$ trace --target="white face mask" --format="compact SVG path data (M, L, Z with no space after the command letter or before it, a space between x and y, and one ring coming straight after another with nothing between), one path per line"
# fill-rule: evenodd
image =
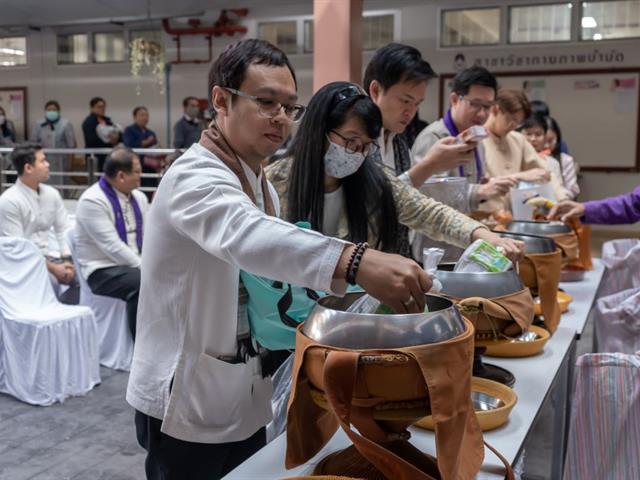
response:
M0 115L0 125L3 125L4 124L6 120L4 115Z
M329 140L329 146L324 156L325 168L325 174L326 174L332 177L341 179L350 176L358 170L365 160L365 156L361 153L348 153L343 146L341 146Z

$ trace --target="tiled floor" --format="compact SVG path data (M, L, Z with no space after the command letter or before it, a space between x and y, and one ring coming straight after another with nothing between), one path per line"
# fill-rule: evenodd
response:
M136 443L132 408L127 405L124 398L128 373L101 368L102 383L86 396L68 399L65 403L46 407L30 406L5 395L0 395L0 479L7 480L81 480L133 480L144 479L144 451Z

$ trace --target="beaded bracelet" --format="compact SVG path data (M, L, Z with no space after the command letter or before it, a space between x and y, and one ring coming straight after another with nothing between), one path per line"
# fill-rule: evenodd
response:
M352 253L349 263L347 267L346 280L348 284L355 285L356 283L356 278L363 256L365 252L369 247L368 242L361 242L356 245L356 247Z

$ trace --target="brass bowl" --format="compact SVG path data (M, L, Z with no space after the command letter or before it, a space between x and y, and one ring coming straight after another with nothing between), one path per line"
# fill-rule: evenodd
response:
M511 411L517 402L517 396L514 390L498 382L478 377L472 377L471 386L472 391L471 394L475 412L482 431L490 431L503 425L507 422ZM431 416L427 416L414 424L421 428L432 430L434 429L433 421Z

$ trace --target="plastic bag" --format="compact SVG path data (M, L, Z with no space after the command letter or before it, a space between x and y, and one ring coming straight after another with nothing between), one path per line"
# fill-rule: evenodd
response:
M273 416L273 420L267 425L266 429L267 443L275 439L285 431L287 419L287 408L292 385L292 369L294 358L292 353L276 371L272 377L273 387L273 393L271 403Z
M599 352L619 352L632 354L640 349L640 288L624 290L618 293L598 299L595 314L595 332L597 339Z
M602 253L602 262L606 268L598 292L598 297L602 297L617 293L627 289L636 288L640 288L640 239L617 239L619 240L608 241L603 244Z
M513 266L510 260L505 256L495 247L486 241L480 239L473 242L464 252L454 267L454 272L503 272L512 268Z
M436 274L438 265L444 256L445 252L443 249L437 248L423 248L423 267L426 272L432 279L432 286L430 291L434 293L439 293L442 289L442 284Z

